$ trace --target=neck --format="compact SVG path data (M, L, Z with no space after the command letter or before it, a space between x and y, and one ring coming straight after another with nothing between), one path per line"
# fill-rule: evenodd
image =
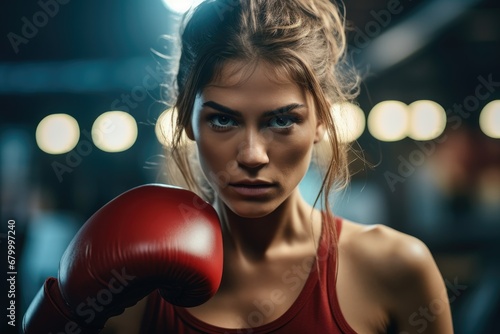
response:
M238 216L228 208L225 204L220 201L216 201L216 207L221 216L223 233L225 241L225 251L231 250L251 261L261 261L278 252L285 247L296 243L305 242L312 244L318 240L321 221L317 224L313 225L313 221L318 221L318 215L313 213L313 208L303 200L298 190L297 190L273 212L263 217L255 218L246 218Z

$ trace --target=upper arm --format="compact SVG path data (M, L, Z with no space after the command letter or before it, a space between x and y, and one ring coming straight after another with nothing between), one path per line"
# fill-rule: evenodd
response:
M390 304L388 305L389 315L400 334L420 333L429 333L442 334L453 333L451 313L447 291L444 281L431 253L424 243L417 239L401 233L392 244L393 259L389 260L394 272L386 278Z

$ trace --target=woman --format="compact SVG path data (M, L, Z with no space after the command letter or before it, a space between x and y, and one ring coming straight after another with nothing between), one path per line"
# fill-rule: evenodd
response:
M179 112L172 152L181 172L181 183L213 203L221 219L224 242L224 269L222 283L216 295L202 306L186 309L173 307L154 295L148 299L142 329L148 331L164 332L211 333L307 333L315 331L333 333L384 333L392 329L400 333L452 333L451 315L445 285L431 254L421 241L384 226L366 226L333 217L328 206L328 194L334 184L344 185L347 181L346 149L338 142L335 122L329 114L330 106L354 98L357 85L343 70L343 57L346 45L343 19L335 5L327 0L217 0L205 2L195 9L184 28L174 107ZM315 146L327 141L331 156L326 165L322 191L324 203L322 212L310 206L302 199L298 187L310 164ZM189 144L183 140L192 141L196 144L201 173L190 165Z
M366 226L335 217L329 208L329 193L335 185L345 185L348 177L345 148L337 140L336 124L329 111L332 105L352 99L356 91L356 80L350 80L343 65L345 46L344 22L335 5L326 0L207 0L195 9L184 28L174 104L178 114L171 152L178 168L180 180L170 179L171 183L187 187L210 202L220 218L223 244L223 272L220 287L212 298L198 306L188 308L170 305L156 291L123 314L107 321L106 330L115 328L118 332L165 333L346 333L453 333L446 287L430 252L421 241L384 226ZM318 199L323 199L323 209L312 207L302 198L298 187L320 145L328 148L326 162L318 162L326 171ZM112 303L117 297L102 288L97 294L103 304ZM102 306L91 299L94 309L85 308L91 319ZM102 233L103 225L94 224L92 228ZM155 210L147 210L151 220L155 218ZM166 203L155 203L158 213ZM119 220L114 213L105 220ZM46 289L57 290L56 281ZM40 313L29 312L28 320ZM127 274L131 281L139 274ZM194 143L197 149L192 153L190 143ZM73 257L67 255L67 261L71 266ZM60 300L68 297L65 289ZM66 307L60 301L56 308ZM137 314L142 320L132 321ZM77 282L75 290L83 284Z

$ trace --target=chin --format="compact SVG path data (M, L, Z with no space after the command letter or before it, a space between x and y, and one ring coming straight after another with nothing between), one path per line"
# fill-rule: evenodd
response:
M261 213L260 212L258 213L254 211L252 212L241 212L233 211L233 213L242 218L249 219L258 219L266 216L270 213L269 212Z
M267 203L261 203L255 202L253 203L239 203L235 204L231 203L226 203L227 208L237 215L243 218L250 219L256 219L264 217L272 213L276 208L275 206L272 206Z

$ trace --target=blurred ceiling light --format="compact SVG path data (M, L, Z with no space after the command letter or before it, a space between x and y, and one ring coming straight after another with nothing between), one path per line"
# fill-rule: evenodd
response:
M407 133L409 119L408 106L400 101L388 100L390 101L384 101L379 103L373 107L368 116L368 128L372 136L380 140L389 142L401 140L406 137Z
M188 11L191 7L195 7L202 2L204 1L202 0L162 0L164 4L167 8L173 12L178 14L182 14Z
M173 133L177 119L178 115L175 109L170 108L164 111L158 118L155 125L155 134L157 138L161 145L165 147L170 147L173 139ZM184 130L181 136L180 144L185 145L189 144L187 136ZM174 109L174 115L171 114Z
M177 114L173 115L172 114L172 109L167 109L159 116L156 122L155 127L155 134L158 140L162 145L166 147L170 146L172 141L173 135L173 124L177 118ZM174 118L172 121L172 115Z
M408 136L413 139L425 141L434 139L441 135L445 128L447 119L445 109L434 101L426 100L414 101L409 106L409 121Z
M77 145L80 135L80 131L78 123L72 116L65 114L52 114L41 120L36 129L35 135L37 144L42 151L51 154L63 154L69 152Z
M490 102L485 106L481 112L479 119L479 123L480 127L484 134L492 138L500 139L500 100L495 100Z
M102 114L96 119L92 127L92 140L97 147L103 151L108 152L121 152L126 150L134 144L137 138L138 132L137 124L134 118L128 113L120 111L110 111Z
M365 130L366 124L365 116L361 108L351 103L344 103L340 104L334 104L332 107L332 115L335 123L339 132L339 138L341 142L348 143L353 142L359 138Z

